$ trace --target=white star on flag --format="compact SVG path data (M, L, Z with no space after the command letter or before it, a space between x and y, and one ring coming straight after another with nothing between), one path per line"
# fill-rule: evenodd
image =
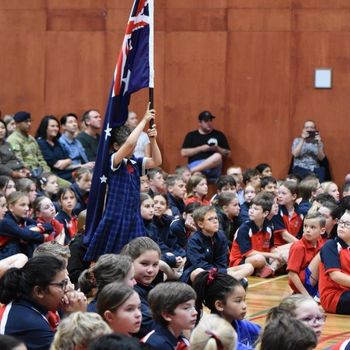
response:
M104 174L101 178L100 176L100 182L103 183L107 183L107 178Z
M107 140L107 137L111 137L111 134L112 128L109 127L109 123L107 123L107 126L105 130L104 129L105 135L105 140Z

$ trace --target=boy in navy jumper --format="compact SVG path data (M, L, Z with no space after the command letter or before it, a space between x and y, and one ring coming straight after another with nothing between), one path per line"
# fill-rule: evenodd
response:
M208 271L213 268L216 268L218 272L228 273L233 277L239 280L252 274L254 269L250 263L228 268L228 241L224 232L219 230L219 222L215 208L210 206L201 206L194 211L193 218L198 229L190 238L187 245L187 258L181 280L185 282L193 282L198 274L203 271Z
M178 282L165 282L157 285L149 294L148 299L155 325L153 330L141 340L155 349L168 350L173 350L178 346L182 349L187 349L189 345L188 340L181 334L185 330L190 330L194 328L197 318L197 312L195 306L196 293L191 287L184 283Z
M179 175L169 175L166 181L167 188L168 190L167 194L168 200L168 206L171 211L173 217L176 218L181 217L184 211L185 206L184 199L186 192L186 185L181 176Z

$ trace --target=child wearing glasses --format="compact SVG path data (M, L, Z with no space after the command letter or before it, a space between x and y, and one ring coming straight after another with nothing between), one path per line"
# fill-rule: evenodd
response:
M185 282L189 282L193 283L197 275L203 271L208 271L213 268L220 272L228 273L239 280L252 274L254 270L253 266L248 263L228 268L228 241L224 232L219 230L219 222L215 208L211 206L202 206L193 211L193 218L198 230L189 238L187 248L187 258L181 280Z
M350 252L349 248L350 244L350 213L347 209L338 221L337 236L334 240L327 241L321 250L321 258L319 282L319 287L321 304L326 312L350 315Z
M289 254L287 270L288 270L289 284L294 293L300 293L307 296L307 295L316 296L318 289L318 281L320 257L319 252L323 244L321 236L325 231L326 220L322 214L317 212L315 213L309 214L305 217L303 227L303 235L300 240L292 244Z

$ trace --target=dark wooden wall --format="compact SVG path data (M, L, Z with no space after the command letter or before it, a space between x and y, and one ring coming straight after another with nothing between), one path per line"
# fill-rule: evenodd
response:
M206 108L217 116L215 126L227 134L232 150L232 159L226 165L234 163L249 168L260 162L270 163L277 178L286 175L290 159L290 147L292 139L299 134L305 119L315 119L322 136L335 178L339 184L350 169L349 160L348 112L350 103L350 0L155 0L155 23L156 107L158 114L159 139L164 157L164 169L173 172L175 165L186 163L179 153L184 134L197 127L197 114ZM104 111L116 57L119 51L132 0L0 0L0 45L1 49L0 68L0 108L3 114L23 109L31 111L37 125L41 117L47 113L59 115L72 110L79 114L91 107ZM330 91L313 89L314 68L330 66L333 70L333 87ZM140 92L132 99L132 108L142 115L146 103L147 92Z

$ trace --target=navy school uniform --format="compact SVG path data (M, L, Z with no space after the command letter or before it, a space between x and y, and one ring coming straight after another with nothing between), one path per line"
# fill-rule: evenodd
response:
M182 216L183 213L185 208L185 204L183 199L176 198L168 192L167 194L168 202L168 206L170 209L174 218Z
M157 350L175 350L179 342L183 343L188 346L190 345L187 339L181 335L177 338L170 332L168 328L157 323L156 323L153 330L142 339L141 341L146 344Z
M240 205L240 212L238 217L239 223L240 224L244 223L245 221L249 220L249 213L250 203L246 202L244 202L244 203Z
M158 232L156 225L154 224L152 220L147 220L143 219L143 222L145 230L145 235L153 240L153 241L157 243L161 250L161 260L162 260L167 263L170 267L175 267L176 263L176 257L172 255L167 255L166 253L170 252L170 250L162 240L159 235Z
M24 342L28 350L48 350L52 341L54 336L54 332L47 318L48 310L46 310L40 305L28 298L21 298L12 302L6 306L2 315L0 326L0 333L15 337Z
M78 216L79 213L84 210L87 209L87 205L88 197L89 193L87 192L84 193L79 187L77 183L75 181L70 187L75 194L77 202L77 203L74 209L73 210L73 214L77 216Z
M148 301L148 295L154 286L153 285L147 286L137 283L134 287L135 290L139 295L141 302L142 323L141 326L140 330L135 336L139 338L143 337L153 330L155 324L154 323Z
M28 227L37 225L37 222L29 218L25 218L18 222L11 212L7 212L3 220L0 220L0 260L18 253L23 253L30 257L31 257L36 246L37 245L44 242L44 237L43 233L51 233L53 229L52 225L48 223L42 224L43 232L32 231Z
M170 225L170 230L173 235L177 237L177 242L180 248L184 250L184 254L186 254L185 250L187 245L188 238L187 230L185 224L185 220L181 217L172 221Z
M180 256L182 257L186 255L185 251L178 242L177 236L173 234L173 233L170 228L170 226L173 220L173 217L165 214L160 218L159 218L155 216L154 215L153 222L157 229L158 235L159 236L161 240L168 248L169 252L173 253L176 256Z
M212 268L217 268L218 272L226 273L228 265L228 242L225 234L220 230L211 237L204 235L201 231L197 231L189 238L186 253L187 259L185 264L183 273L180 279L184 282L189 282L191 273L196 269L201 268L205 270L209 270Z
M65 211L61 210L56 214L56 217L55 217L58 221L64 225L65 235L65 240L64 244L68 244L75 235L77 232L77 218L74 216L69 216Z

